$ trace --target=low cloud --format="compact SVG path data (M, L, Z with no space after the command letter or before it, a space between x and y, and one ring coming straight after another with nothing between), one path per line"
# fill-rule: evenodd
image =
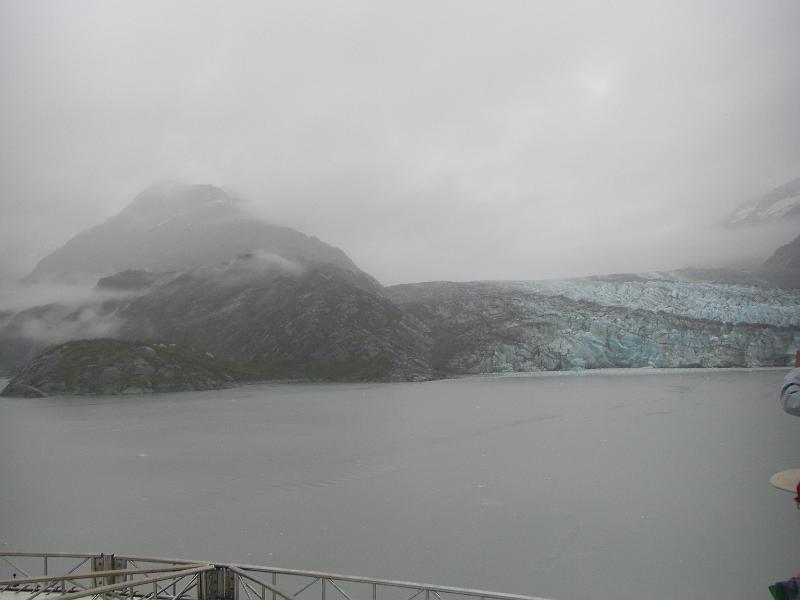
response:
M100 303L107 300L119 298L130 294L130 292L111 290L99 290L93 284L77 285L38 283L34 284L6 283L0 288L0 311L15 311L34 306L42 306L52 304L58 304L76 306L91 303Z
M87 339L107 337L113 337L120 327L122 322L112 313L107 313L97 307L86 307L78 308L56 305L41 311L20 313L10 324L12 331L19 337L39 345L45 345L77 339Z
M298 277L304 273L305 267L299 263L288 259L280 255L262 250L256 250L248 255L248 266L257 270L279 270Z
M274 253L261 250L254 250L233 260L207 267L202 267L197 271L199 275L212 277L220 284L228 286L241 286L277 274L287 274L294 277L300 277L307 269L301 264Z

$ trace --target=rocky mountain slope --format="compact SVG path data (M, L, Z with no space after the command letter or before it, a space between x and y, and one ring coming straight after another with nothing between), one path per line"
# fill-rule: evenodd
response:
M796 288L800 288L800 235L791 242L777 249L773 255L764 263L763 271L763 275L773 283L782 287Z
M276 264L259 256L245 255L234 260L166 276L142 295L120 303L115 315L123 322L116 334L124 339L143 335L206 348L217 354L248 364L264 377L346 380L409 380L431 378L427 357L431 343L426 327L411 315L405 313L384 296L382 287L365 275L328 264L299 267L289 264Z
M126 290L125 294L74 307L56 304L24 310L12 315L0 329L0 357L7 369L36 354L51 336L74 339L107 335L122 339L153 339L206 349L223 358L235 361L254 379L287 378L338 380L408 380L429 379L433 374L427 361L432 343L426 326L388 300L379 284L363 273L328 264L302 265L271 255L249 253L230 261L162 274L129 271L99 281L104 289Z
M259 250L281 256L289 260L305 264L320 263L331 264L347 270L358 270L352 261L339 249L289 228L264 223L248 215L234 196L222 189L211 185L186 185L168 182L154 185L144 190L121 212L105 222L83 232L41 260L26 280L30 282L71 282L107 276L129 269L159 272L184 269L229 259L243 253Z
M70 342L47 349L28 364L0 393L4 396L38 397L52 395L122 394L213 389L235 385L235 366L216 359L210 354L171 344L147 344L106 339Z

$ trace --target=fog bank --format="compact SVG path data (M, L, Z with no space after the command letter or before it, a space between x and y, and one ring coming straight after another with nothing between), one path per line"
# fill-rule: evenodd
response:
M0 4L0 221L0 277L6 280L26 274L40 258L79 232L119 211L144 187L162 178L228 186L250 200L251 209L273 223L291 226L345 250L356 263L386 284L433 279L544 278L617 271L664 269L768 254L800 232L798 223L767 230L725 232L716 225L736 206L800 174L800 76L799 4L791 1L740 3L705 1L600 3L588 2L407 2L392 5L358 2L326 3L23 1Z

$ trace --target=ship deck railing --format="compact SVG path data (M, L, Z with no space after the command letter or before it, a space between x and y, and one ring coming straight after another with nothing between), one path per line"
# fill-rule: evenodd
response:
M0 555L0 600L77 600L83 598L109 600L548 600L541 597L420 583L363 577L342 574L253 565L114 554L10 552L2 551Z

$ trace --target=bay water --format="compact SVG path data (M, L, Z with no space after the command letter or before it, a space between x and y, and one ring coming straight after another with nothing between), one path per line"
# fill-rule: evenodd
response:
M777 394L786 369L758 370L642 370L475 377L423 383L379 384L262 384L221 391L114 397L0 398L0 549L5 550L107 552L238 562L408 580L567 599L592 598L768 598L767 585L794 575L800 565L800 516L790 494L773 489L767 481L772 473L800 465L800 420L781 412Z

